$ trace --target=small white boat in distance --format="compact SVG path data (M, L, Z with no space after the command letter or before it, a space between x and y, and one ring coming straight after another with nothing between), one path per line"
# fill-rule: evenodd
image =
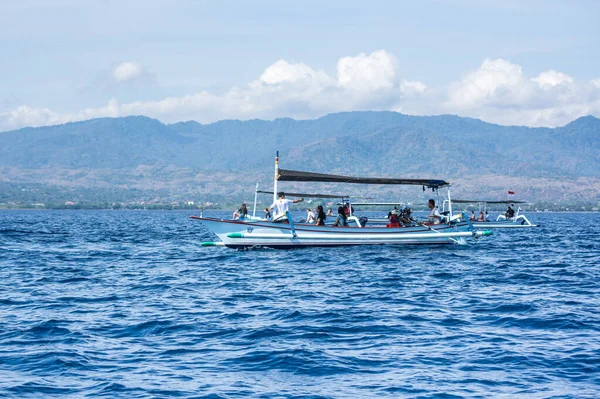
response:
M530 220L523 214L521 214L521 209L519 206L516 211L511 217L505 213L499 215L495 221L485 220L485 215L487 215L487 206L491 204L492 205L505 204L512 207L516 204L521 204L525 203L524 201L502 200L495 200L491 201L483 200L474 200L452 199L452 204L478 204L479 212L484 212L484 221L479 220L471 221L474 228L490 228L494 229L501 228L521 228L540 227L530 222ZM446 200L444 203L444 211L446 206Z

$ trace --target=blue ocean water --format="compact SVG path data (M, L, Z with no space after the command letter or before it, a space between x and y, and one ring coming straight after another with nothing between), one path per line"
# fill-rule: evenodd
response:
M182 211L1 211L0 220L0 397L17 398L314 398L498 398L600 398L600 214L529 214L543 228L503 231L464 246L365 247L237 251L225 248L201 248L199 242L215 240L213 235ZM230 212L204 215L230 217Z

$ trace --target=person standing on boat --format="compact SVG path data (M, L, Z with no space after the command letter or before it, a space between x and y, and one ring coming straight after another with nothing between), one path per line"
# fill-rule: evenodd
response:
M233 218L234 220L239 219L245 219L248 213L248 211L247 207L245 203L243 203L239 209L233 213Z
M282 223L289 223L287 216L287 212L289 208L289 203L296 203L304 201L303 198L296 200L291 200L285 199L285 192L279 192L278 195L279 199L274 201L272 205L269 207L270 211L274 209L273 222Z
M346 213L345 212L345 208L341 205L338 209L338 214L335 221L334 220L333 226L337 227L341 227L342 226L346 227L348 226Z
M316 225L323 226L325 225L326 215L323 209L322 205L318 205L317 208Z
M428 208L430 209L430 213L426 217L434 224L440 224L441 220L441 215L439 211L439 208L435 205L435 201L433 199L429 199L428 204Z

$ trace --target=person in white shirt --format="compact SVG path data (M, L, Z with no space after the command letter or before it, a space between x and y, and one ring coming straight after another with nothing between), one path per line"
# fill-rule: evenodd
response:
M307 218L306 223L316 223L316 220L314 212L309 208L307 210Z
M304 199L293 200L289 200L285 199L285 192L279 192L278 195L279 199L275 200L269 208L270 210L274 210L273 218L273 222L284 223L289 223L286 213L288 211L290 203L296 203L304 201Z
M430 212L427 216L433 224L440 224L441 220L441 215L438 208L435 204L435 202L433 199L429 199L428 204L429 210L430 208Z

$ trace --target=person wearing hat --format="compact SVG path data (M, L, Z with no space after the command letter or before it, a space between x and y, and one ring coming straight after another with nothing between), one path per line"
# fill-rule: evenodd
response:
M291 200L285 199L285 192L279 192L278 197L269 208L270 210L274 209L273 222L282 223L289 223L287 216L287 212L289 208L289 203L296 203L304 201L303 198L295 200Z

